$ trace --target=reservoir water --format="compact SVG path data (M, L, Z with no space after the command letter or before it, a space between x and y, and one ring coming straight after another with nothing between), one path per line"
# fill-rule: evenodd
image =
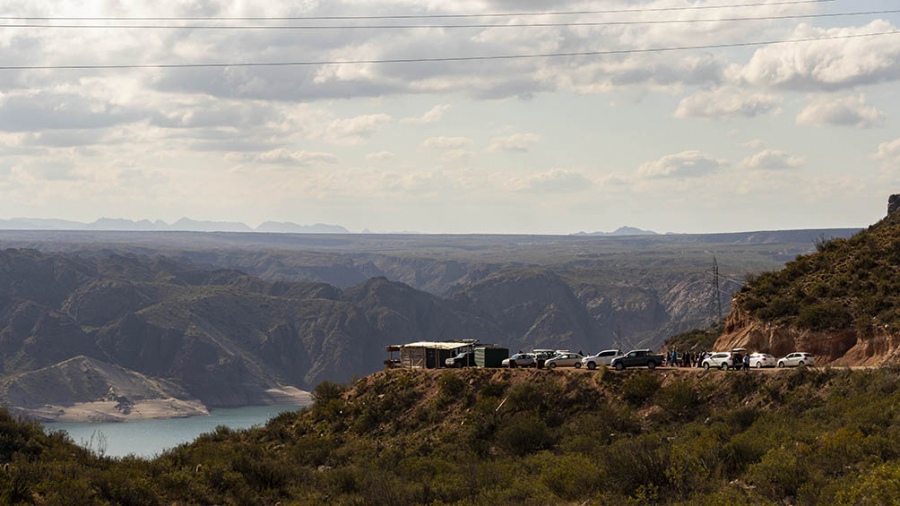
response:
M113 457L132 455L145 458L152 458L166 450L187 442L191 442L203 433L213 432L218 425L226 426L232 429L244 429L256 426L263 426L268 420L285 411L294 411L304 407L295 405L268 405L210 410L210 415L184 418L101 423L82 422L59 422L43 424L45 431L66 431L76 444Z

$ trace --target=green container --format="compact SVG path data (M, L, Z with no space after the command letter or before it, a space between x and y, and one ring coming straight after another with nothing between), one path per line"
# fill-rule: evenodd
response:
M493 347L475 347L475 365L478 367L501 367L501 362L505 359L509 357L509 351L507 348Z

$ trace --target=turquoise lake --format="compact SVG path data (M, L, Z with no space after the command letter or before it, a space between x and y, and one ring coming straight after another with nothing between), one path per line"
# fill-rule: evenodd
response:
M285 411L295 411L304 407L296 405L271 405L211 410L209 416L155 420L139 420L123 422L95 423L66 422L48 423L43 424L45 431L66 431L75 443L112 457L120 457L130 455L146 458L157 456L165 450L192 441L202 434L214 431L217 426L226 426L232 429L243 429L263 425L272 418Z

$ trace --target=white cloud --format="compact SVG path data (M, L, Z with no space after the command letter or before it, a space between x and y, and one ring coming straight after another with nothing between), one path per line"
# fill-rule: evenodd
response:
M665 156L655 161L644 163L638 169L639 174L648 178L684 178L699 177L711 174L727 166L727 162L696 150L692 150Z
M885 114L874 107L868 106L864 95L860 94L856 96L833 97L828 95L820 96L811 99L804 109L799 113L796 120L798 124L821 126L831 125L838 126L849 126L859 128L870 128L884 125Z
M403 118L400 122L414 124L430 124L435 123L441 120L446 112L452 107L448 104L442 104L434 107L420 117Z
M760 139L754 139L741 143L740 146L743 147L753 149L758 149L764 146L765 142Z
M324 163L333 164L338 163L338 158L331 153L303 151L293 151L281 148L261 153L229 153L226 158L234 160L238 160L259 163L282 165L291 165L306 166Z
M507 136L494 138L487 149L488 152L498 153L501 152L525 152L540 141L541 137L537 135L529 133L521 133Z
M457 150L466 148L472 145L474 143L471 139L464 137L453 137L442 136L438 137L433 137L426 139L422 142L422 147L429 149L442 150Z
M778 99L771 94L759 93L750 93L746 90L735 87L724 87L709 91L702 91L681 100L674 116L680 118L696 117L714 119L729 119L739 117L751 118L772 111L778 105Z
M741 161L740 167L747 169L780 170L785 169L798 168L805 164L806 160L804 157L792 156L785 152L780 150L767 149L745 159Z
M878 147L878 152L871 156L875 160L883 162L886 166L893 165L900 172L900 138L890 141L881 143Z
M519 191L523 191L546 194L551 193L565 193L581 191L589 189L593 186L593 183L581 173L572 170L560 169L553 169L549 171L531 175L520 179L513 184L514 188Z
M377 152L371 152L366 155L366 159L370 161L384 161L394 159L396 155L390 151L379 151Z
M114 103L107 99L88 96L85 90L65 89L55 89L3 95L0 99L0 130L14 132L66 129L98 129L136 122L146 114L141 105L136 103L129 106L124 106Z
M357 144L372 136L381 128L392 121L391 115L385 114L372 114L359 116L352 118L335 120L326 128L326 138L331 142L338 144Z
M866 34L892 32L898 29L886 20L876 20L863 27L818 28L805 24L799 25L789 39L808 39L831 38L827 40L770 45L757 50L746 66L733 66L727 74L733 79L758 85L801 90L827 90L848 89L861 85L900 80L900 47L895 36L861 36Z

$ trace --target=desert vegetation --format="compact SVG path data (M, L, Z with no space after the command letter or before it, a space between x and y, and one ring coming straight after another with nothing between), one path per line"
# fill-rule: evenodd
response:
M748 276L748 282L736 295L737 304L756 318L774 322L788 322L802 328L819 331L854 328L862 335L870 335L877 330L884 332L893 332L900 329L900 249L900 215L895 213L850 238L816 241L816 252L798 256L781 270Z
M900 369L799 369L776 374L670 371L612 371L602 368L595 372L481 370L427 371L396 370L380 372L345 385L324 382L314 390L315 403L304 411L282 414L262 428L234 431L223 427L151 460L109 457L77 447L60 434L44 435L39 425L0 415L0 500L9 504L254 504L545 504L553 503L590 504L773 504L788 500L798 504L879 504L896 497L900 481L898 411Z

